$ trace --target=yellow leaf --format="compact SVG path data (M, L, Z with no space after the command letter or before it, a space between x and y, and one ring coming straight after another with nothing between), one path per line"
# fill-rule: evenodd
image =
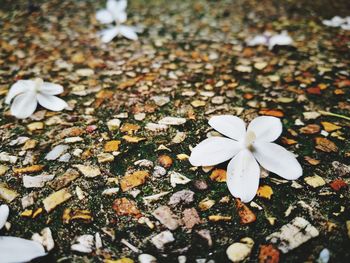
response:
M260 186L257 192L257 195L260 197L267 199L271 199L271 197L273 193L273 191L271 187L267 185L264 185Z

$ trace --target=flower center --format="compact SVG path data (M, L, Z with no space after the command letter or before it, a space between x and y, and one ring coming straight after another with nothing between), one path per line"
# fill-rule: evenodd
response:
M247 149L252 150L252 147L254 142L256 138L256 136L254 132L252 131L248 131L246 134L244 143L246 148L249 148Z
M36 78L34 81L35 85L34 89L36 93L40 92L41 88L43 84L43 80L40 78Z

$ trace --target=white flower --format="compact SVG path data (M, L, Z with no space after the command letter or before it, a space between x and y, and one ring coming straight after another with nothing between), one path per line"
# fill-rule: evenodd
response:
M259 185L260 171L258 163L266 169L288 180L294 180L302 175L302 169L294 155L282 147L272 142L276 140L280 135L282 131L282 126L281 122L278 118L266 116L258 117L251 122L246 130L244 121L236 116L226 115L212 117L209 121L209 125L222 134L228 137L211 137L203 141L194 148L189 159L192 165L197 166L212 166L226 161L230 159L227 169L227 184L230 191L233 196L240 199L244 202L248 202L252 200L256 194Z
M30 261L35 258L44 256L46 255L45 250L43 246L37 242L20 238L9 236L0 236L0 262L13 263L26 262ZM9 214L9 209L7 205L0 205L0 231L5 224Z
M327 26L332 27L340 27L344 30L350 30L350 16L343 18L339 16L334 16L332 19L328 20L323 20L322 23Z
M267 32L261 35L258 35L251 39L247 40L247 44L248 46L252 46L263 45L268 46L269 49L272 50L274 46L279 45L292 45L293 41L293 39L288 35L287 31L283 31L283 32L279 34L271 35L271 33Z
M63 92L63 87L60 85L42 81L42 79L38 78L34 80L20 80L11 86L5 101L9 105L13 99L11 107L11 114L16 117L23 119L28 117L32 115L35 111L38 103L45 108L54 111L60 111L67 107L67 103L63 100L55 96Z
M99 10L96 14L96 19L100 21L103 24L111 24L115 21L115 26L111 26L107 29L101 31L99 34L101 37L102 42L107 43L109 42L119 34L129 39L134 40L138 39L135 28L130 26L120 25L127 21L127 15L125 10L127 6L127 0L121 0L117 1L115 0L108 0L106 5L106 9Z

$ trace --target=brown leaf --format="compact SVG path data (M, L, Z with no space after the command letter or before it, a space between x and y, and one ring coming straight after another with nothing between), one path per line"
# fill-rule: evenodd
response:
M117 140L111 140L113 141L108 141L104 146L104 150L105 152L109 152L118 151L119 147L119 146L121 143L121 141Z
M330 153L331 152L338 152L338 148L335 143L334 143L326 138L320 137L315 138L316 144L315 148L321 151Z
M120 184L121 188L123 192L127 191L135 187L143 184L149 176L149 172L147 171L137 171L133 173L126 175L121 179Z
M340 179L337 179L333 180L330 184L331 188L336 191L339 191L340 190L348 187L348 185L344 180Z
M264 115L278 117L283 117L284 115L283 111L276 109L261 109L259 112L260 115Z
M304 134L315 134L319 132L320 130L320 126L316 124L310 124L305 126L300 129L300 132Z
M258 196L266 199L271 199L271 197L273 193L273 191L271 187L267 185L261 185L263 186L259 186L257 193Z
M165 168L169 168L173 163L173 161L171 157L167 155L162 155L158 157L158 160L159 164Z
M134 216L138 218L141 217L141 214L137 207L135 202L124 197L122 198L118 198L114 200L112 208L113 208L118 216L130 216L128 215Z
M226 182L226 170L222 169L216 169L214 170L213 170L210 176L210 178L212 181L221 182Z

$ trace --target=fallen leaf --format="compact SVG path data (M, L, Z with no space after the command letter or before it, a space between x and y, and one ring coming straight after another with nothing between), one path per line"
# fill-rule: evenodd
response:
M135 187L143 184L149 176L149 172L144 170L145 171L137 171L131 174L128 174L123 177L120 181L120 185L123 192L127 191Z
M240 217L240 223L243 224L248 224L252 223L256 221L256 215L242 202L238 199L234 199L236 200L236 205L239 217Z
M271 187L267 185L261 185L263 186L259 186L257 193L258 196L263 198L268 199L270 200L273 193L273 191Z
M316 144L315 148L321 151L330 153L331 152L338 152L338 147L331 141L326 138L322 137L317 137L315 140Z
M114 200L112 208L116 213L119 216L134 216L137 218L141 217L142 216L140 212L137 207L135 202L124 197L122 198L118 198Z

